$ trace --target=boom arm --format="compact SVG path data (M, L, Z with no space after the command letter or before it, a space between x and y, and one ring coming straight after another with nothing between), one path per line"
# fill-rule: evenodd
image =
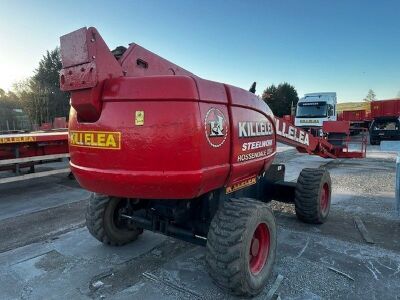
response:
M60 88L64 91L71 91L71 104L78 113L79 117L82 121L93 122L99 118L102 106L101 97L102 90L105 79L116 78L124 76L132 77L136 77L158 75L184 75L194 77L195 75L184 69L136 44L131 44L118 61L113 55L104 41L96 29L92 27L88 28L84 27L61 37L60 39L62 64L63 68L60 73Z
M365 157L365 150L366 139L361 139L361 150L349 152L346 142L349 140L350 122L338 121L324 122L322 130L326 135L333 134L339 135L339 139L335 140L340 142L339 145L334 145L328 141L328 139L324 137L315 137L310 133L295 126L281 118L276 117L275 120L277 141L295 147L300 152L320 156L324 158L361 158Z

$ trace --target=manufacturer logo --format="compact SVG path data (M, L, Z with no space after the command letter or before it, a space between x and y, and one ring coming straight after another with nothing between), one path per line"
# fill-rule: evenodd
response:
M210 108L207 113L205 117L204 124L206 137L208 142L212 147L216 148L221 146L225 141L227 137L228 129L225 116L219 109L215 108Z
M69 131L69 142L71 146L91 148L113 149L118 150L121 148L121 132L111 132L89 131Z

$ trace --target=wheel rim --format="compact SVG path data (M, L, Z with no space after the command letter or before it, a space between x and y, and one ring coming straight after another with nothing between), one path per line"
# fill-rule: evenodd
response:
M113 200L118 202L115 206L113 213L112 224L114 228L114 230L126 230L127 220L123 218L120 216L123 209L126 205L126 200Z
M327 183L325 183L322 188L321 191L320 201L321 211L324 215L325 214L328 212L329 206L330 197L329 192L329 187Z
M270 233L268 228L265 223L260 223L257 227L253 234L253 235L249 251L249 265L251 273L255 275L261 272L267 261L269 253L270 247Z

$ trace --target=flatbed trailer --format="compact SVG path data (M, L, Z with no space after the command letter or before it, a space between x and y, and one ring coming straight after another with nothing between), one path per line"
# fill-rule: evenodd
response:
M16 176L0 178L0 184L41 177L57 174L70 172L69 168L65 168L35 173L35 165L69 157L68 148L68 131L66 129L48 132L38 132L22 133L2 134L0 136L0 171L12 170ZM21 174L21 168L30 168L29 174Z

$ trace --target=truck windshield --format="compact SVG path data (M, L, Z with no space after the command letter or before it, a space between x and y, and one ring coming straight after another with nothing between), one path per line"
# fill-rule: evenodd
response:
M327 115L327 106L326 102L306 102L302 103L298 103L296 115L296 117L326 117Z

